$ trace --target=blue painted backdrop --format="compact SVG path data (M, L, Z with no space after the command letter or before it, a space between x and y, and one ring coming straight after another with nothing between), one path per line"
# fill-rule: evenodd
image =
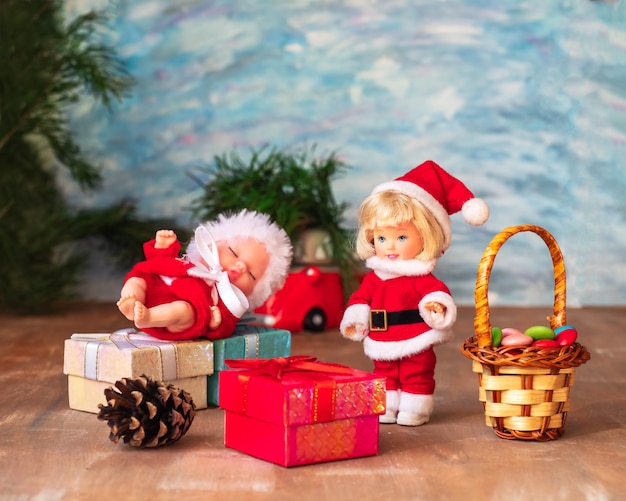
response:
M626 304L626 202L626 7L625 2L595 2L584 0L533 0L521 3L492 0L339 1L259 0L67 0L68 17L93 8L106 10L113 30L105 39L117 49L138 81L131 97L119 105L112 116L86 100L70 111L70 121L85 149L104 166L105 190L88 198L66 182L67 195L78 205L103 205L125 195L138 199L142 213L176 217L181 223L195 226L187 207L201 192L186 173L235 147L242 153L267 143L285 148L316 144L318 153L337 152L351 167L350 174L334 183L336 198L351 203L347 224L354 225L356 208L375 184L396 177L426 159L434 159L491 204L492 218L483 228L472 228L453 216L454 245L438 265L438 275L448 283L460 304L472 304L476 266L483 250L493 235L506 226L523 223L539 224L553 233L564 250L568 275L568 305ZM547 250L534 235L519 235L504 246L496 261L491 286L492 304L551 304L551 264ZM99 263L86 277L85 293L93 297L115 299L120 281Z

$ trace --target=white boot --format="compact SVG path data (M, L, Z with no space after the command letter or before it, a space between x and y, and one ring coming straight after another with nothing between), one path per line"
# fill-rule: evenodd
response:
M379 416L379 422L385 424L391 424L396 423L396 416L397 416L400 399L400 392L397 390L387 390L386 395L386 413Z
M397 415L397 424L407 426L418 426L427 423L433 411L434 403L434 399L433 395L414 394L402 392L400 396L399 411Z

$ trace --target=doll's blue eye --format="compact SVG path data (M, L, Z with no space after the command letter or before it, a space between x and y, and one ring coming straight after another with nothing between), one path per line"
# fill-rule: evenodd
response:
M398 240L401 242L403 242L407 240L407 237L405 235L401 235L403 236L398 237Z
M379 243L383 243L385 241L385 237L381 236L377 237L377 239Z

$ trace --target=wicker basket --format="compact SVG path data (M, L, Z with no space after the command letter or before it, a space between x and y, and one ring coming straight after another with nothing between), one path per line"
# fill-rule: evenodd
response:
M488 284L491 271L498 249L513 235L522 232L533 232L540 236L549 248L554 268L554 314L548 317L552 330L566 324L566 284L563 257L556 241L550 233L541 227L529 225L507 227L494 237L484 252L479 265L475 290L476 316L474 322L475 336L465 340L462 349L463 354L473 361L472 370L478 374L479 388L479 399L483 404L487 423L500 438L545 441L555 439L563 435L569 404L569 391L574 382L575 368L589 360L591 354L578 343L558 348L520 347L492 347L488 299Z

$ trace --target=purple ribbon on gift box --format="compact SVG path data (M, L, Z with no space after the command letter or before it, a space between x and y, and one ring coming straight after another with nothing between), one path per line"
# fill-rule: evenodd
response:
M161 375L160 379L165 381L178 379L178 354L175 343L171 341L158 339L142 332L138 332L132 328L118 330L111 333L78 333L71 336L72 340L85 342L84 370L84 378L98 380L99 370L98 364L100 348L106 344L111 344L122 350L130 350L148 347L153 347L159 350L161 365Z

